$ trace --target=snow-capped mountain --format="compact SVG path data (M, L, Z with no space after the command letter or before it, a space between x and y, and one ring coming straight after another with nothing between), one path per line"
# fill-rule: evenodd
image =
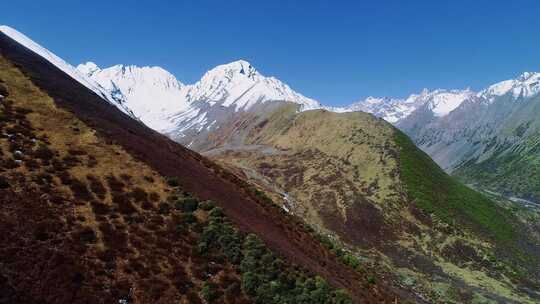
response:
M370 96L370 97L352 104L348 107L348 111L361 111L373 114L386 120L389 122L394 123L407 116L419 106L414 98L402 99L398 99L387 97L379 98Z
M223 106L228 107L233 107L237 110L247 110L256 103L268 101L287 101L296 103L301 105L303 109L308 109L320 107L319 102L304 96L291 89L288 85L273 77L266 77L262 75L248 62L243 60L239 60L231 63L218 66L206 73L198 82L193 85L186 87L186 96L189 101L199 101L206 100L212 104L219 103Z
M538 179L540 158L540 106L540 73L525 73L514 79L503 81L490 86L476 94L470 92L459 94L458 101L450 103L453 110L444 116L427 115L428 109L421 107L404 119L395 124L410 136L418 146L426 152L444 169L459 176L468 182L476 184L494 191L529 200L540 202L540 183ZM460 106L454 107L458 102Z
M432 112L435 117L442 117L447 115L458 107L466 100L476 95L472 91L467 89L468 90L436 90L431 92L424 90L416 99L418 104L423 104Z
M65 61L50 51L16 30L8 26L2 25L0 28L0 32L4 34L25 47L48 61L77 81L82 84L105 100L113 104L125 113L132 116L131 110L121 103L123 101L111 95L109 90L105 89L95 82L87 77Z
M161 130L170 126L168 119L173 113L185 111L189 108L189 102L185 99L185 95L183 89L185 86L174 77L173 75L159 67L143 67L116 65L105 69L101 69L91 61L87 63L77 66L77 70L91 79L110 92L115 98L123 100L126 106L132 110L139 119L152 128L157 130Z
M540 73L532 72L525 72L515 79L507 80L494 84L483 90L478 93L478 97L485 98L488 102L492 102L496 98L507 94L511 94L512 98L516 99L532 97L540 92Z
M395 124L409 116L418 109L423 108L433 116L440 117L447 115L456 108L464 101L472 97L475 93L467 89L468 90L446 90L440 89L432 91L425 89L419 94L413 94L405 99L401 99L386 97L381 98L373 97L369 97L363 100L353 103L347 107L337 108L327 107L328 110L339 112L350 112L361 111L369 113L382 118L391 123Z
M200 128L205 127L209 122L207 118L210 108L222 107L232 111L249 111L253 106L270 101L285 101L299 104L303 110L321 107L319 102L301 95L276 78L262 76L248 61L241 60L218 66L209 71L197 82L190 85L184 85L171 74L160 67L142 67L118 65L103 69L91 62L79 65L77 70L107 89L113 96L124 100L126 105L147 125L161 132L195 127Z

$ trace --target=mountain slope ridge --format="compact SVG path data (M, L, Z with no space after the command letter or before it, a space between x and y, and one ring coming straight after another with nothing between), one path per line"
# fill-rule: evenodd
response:
M520 300L517 289L522 284L535 284L522 277L509 285L494 274L505 269L506 276L522 270L512 269L514 261L529 272L538 260L538 248L527 238L522 226L514 227L516 220L507 208L503 208L444 173L427 155L416 148L408 138L383 120L366 113L335 113L324 110L298 111L297 104L287 103L271 110L267 109L236 117L220 128L209 133L203 140L208 142L199 146L203 153L226 165L257 184L287 211L304 218L319 232L341 242L363 261L384 260L393 265L388 276L398 274L416 281L415 288L429 296L431 283L422 283L426 274L444 277L444 283L459 287L464 294L481 294L502 303L527 301L526 297ZM530 261L524 262L519 252L531 252ZM480 281L492 281L478 290ZM430 297L428 302L436 302L438 297ZM456 303L465 302L464 298L457 297ZM444 299L456 296L447 294ZM488 262L485 257L495 257Z
M117 99L106 90L96 83L83 75L75 68L53 53L35 42L23 34L8 26L2 25L0 28L0 32L1 32L28 48L53 64L85 86L107 101L117 106L126 114L133 115L128 108L127 108L122 104L122 100Z
M513 80L508 80L493 85L471 97L445 117L435 117L427 110L420 108L408 117L398 122L397 126L413 138L415 144L428 153L441 167L465 181L480 188L501 193L508 197L517 197L538 202L540 201L540 186L537 182L539 158L536 152L540 127L538 116L540 112L540 73L525 73Z
M195 194L201 199L210 199L223 208L224 213L243 231L257 233L270 248L291 262L322 276L335 286L349 289L355 301L378 297L386 298L388 303L395 298L378 291L376 286L364 291L355 282L366 281L359 273L342 263L338 257L331 253L297 222L283 214L251 191L248 184L196 153L186 149L131 118L103 100L74 79L67 75L48 61L0 33L0 53L24 73L25 77L50 96L56 106L84 123L84 129L88 130L103 139L106 145L119 146L134 159L145 164L163 176L176 179L185 191ZM68 125L60 125L72 132L81 132L81 127L73 128ZM60 140L74 138L78 137L63 136Z

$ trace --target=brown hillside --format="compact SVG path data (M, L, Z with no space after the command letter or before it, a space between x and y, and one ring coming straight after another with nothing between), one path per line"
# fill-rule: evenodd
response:
M103 269L111 259L125 262L123 254L139 255L151 259L147 263L154 266L152 278L160 278L169 268L182 263L182 259L170 259L177 254L178 246L190 246L190 236L177 241L168 229L148 234L153 228L149 218L155 218L164 227L174 224L175 213L155 217L155 212L160 212L157 202L175 191L166 185L161 177L176 178L183 192L191 193L201 200L213 200L241 231L255 233L275 252L290 262L321 276L334 286L348 289L356 303L394 303L395 297L382 280L370 285L364 276L344 264L306 231L300 222L259 198L246 183L200 155L184 148L127 116L43 59L0 34L1 69L0 78L10 94L8 98L12 103L6 112L18 123L14 131L24 135L18 143L23 147L36 139L49 145L50 152L41 151L51 163L38 162L37 172L44 166L60 175L53 177L53 190L58 191L59 206L51 206L52 198L44 195L46 186L33 186L26 180L35 163L24 157L10 172L7 182L18 186L2 192L2 231L10 231L2 240L2 244L16 244L22 251L3 252L2 262L15 263L0 279L4 286L14 286L13 279L22 282L14 292L22 300L26 289L32 291L27 295L52 293L43 297L45 303L62 303L73 302L75 297L81 297L80 302L92 302L93 286L84 286L84 293L79 293L81 279L96 269ZM99 213L107 208L91 202L102 188L96 180L107 183L110 192L116 188L131 193L151 193L155 199L146 210L143 205L133 206L110 193L106 196L122 215L120 220L100 218ZM150 303L151 299L143 297L165 293L173 280L164 278L159 282L150 282L137 288L143 302ZM124 225L136 210L144 220L139 232L126 231ZM78 259L78 253L87 254L88 248L80 244L83 239L87 242L98 242L90 248L95 256L102 255L100 266L94 264L94 260ZM104 281L104 288L129 292L123 284L122 275L116 275ZM125 238L138 233L151 239L156 243L147 243L143 238L125 253ZM90 194L81 184L84 180L95 190ZM52 161L59 157L68 164L66 168ZM115 248L114 252L100 251L100 245ZM46 225L46 235L42 235L38 225L42 223ZM36 201L48 200L38 208L33 208ZM62 297L52 294L54 290L64 290ZM126 277L130 277L128 268L122 268ZM79 206L74 206L69 202L86 202ZM84 226L97 227L92 233ZM50 246L43 247L41 242L50 242ZM160 264L159 258L170 261ZM172 303L172 296L163 301ZM236 276L231 269L231 281ZM203 211L199 216L204 220L205 216ZM71 238L62 238L68 232ZM7 261L8 257L19 261ZM61 276L68 271L70 276ZM232 267L225 263L224 268Z

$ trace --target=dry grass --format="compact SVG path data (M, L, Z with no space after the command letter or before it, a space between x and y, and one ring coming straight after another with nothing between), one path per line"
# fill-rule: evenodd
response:
M159 214L158 206L173 192L183 193L180 189L172 189L161 176L145 164L135 159L122 148L97 136L92 128L86 125L72 114L57 107L52 99L36 87L17 69L0 56L0 78L6 82L10 95L0 106L2 115L8 114L11 121L0 128L16 137L0 136L0 161L12 162L11 155L22 160L11 168L4 166L0 173L9 184L6 191L19 194L25 199L30 194L40 196L50 219L63 224L62 231L47 234L47 227L35 237L38 241L54 238L74 246L74 253L68 245L61 246L63 254L77 256L76 261L82 261L89 265L71 264L74 270L82 273L78 280L85 280L88 285L97 284L89 290L96 296L100 293L105 301L116 302L132 288L130 303L168 303L175 302L192 303L200 301L198 294L204 280L182 273L182 269L193 267L192 252L200 227L194 230L188 228L178 237L176 227L181 224L181 211L171 210L166 214ZM20 215L0 209L2 220L21 221ZM223 264L229 277L239 284L239 277L225 260ZM30 249L20 246L21 264L26 262L24 255ZM52 289L50 294L72 292L66 287L60 290ZM6 264L0 275L9 274L11 264ZM75 303L85 299L85 293L79 292L81 298L71 299ZM199 258L197 265L210 262L205 258ZM8 251L0 251L4 263ZM48 266L43 266L42 274L46 277ZM27 273L25 268L17 266L21 274ZM33 214L28 223L41 216ZM78 269L93 265L91 271ZM245 302L245 297L240 294L236 298ZM25 230L20 230L19 234L23 240ZM33 246L28 248L44 248L47 245ZM29 224L20 229L34 229ZM32 294L37 300L43 295ZM17 149L23 151L21 156L16 153ZM207 215L201 214L199 218L204 219ZM102 284L109 285L103 290ZM48 205L60 207L54 209Z

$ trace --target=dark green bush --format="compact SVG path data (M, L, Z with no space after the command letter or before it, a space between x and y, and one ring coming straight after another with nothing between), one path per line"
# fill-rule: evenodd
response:
M348 253L345 253L342 257L343 262L353 268L357 270L360 270L360 263L358 259L353 255Z
M199 204L199 208L205 211L209 211L215 207L215 203L213 201L209 200L205 201L204 201Z
M181 217L182 222L186 223L187 224L192 224L197 223L197 218L190 212L189 212L182 214Z
M166 180L167 184L172 187L176 187L180 186L180 183L178 177L168 177Z
M210 303L217 299L218 295L217 291L216 293L216 288L215 284L207 282L205 282L202 287L201 290L201 296L206 302Z
M210 218L220 218L224 216L223 210L221 208L217 207L215 207L208 214Z
M161 202L158 207L158 210L159 214L165 215L169 215L170 213L171 206L167 203L165 202Z
M175 206L176 209L179 210L186 212L191 212L196 211L199 205L199 201L196 199L191 197L187 197L187 198L180 199L176 201Z
M8 181L4 176L0 176L0 189L5 189L10 187L10 185Z

